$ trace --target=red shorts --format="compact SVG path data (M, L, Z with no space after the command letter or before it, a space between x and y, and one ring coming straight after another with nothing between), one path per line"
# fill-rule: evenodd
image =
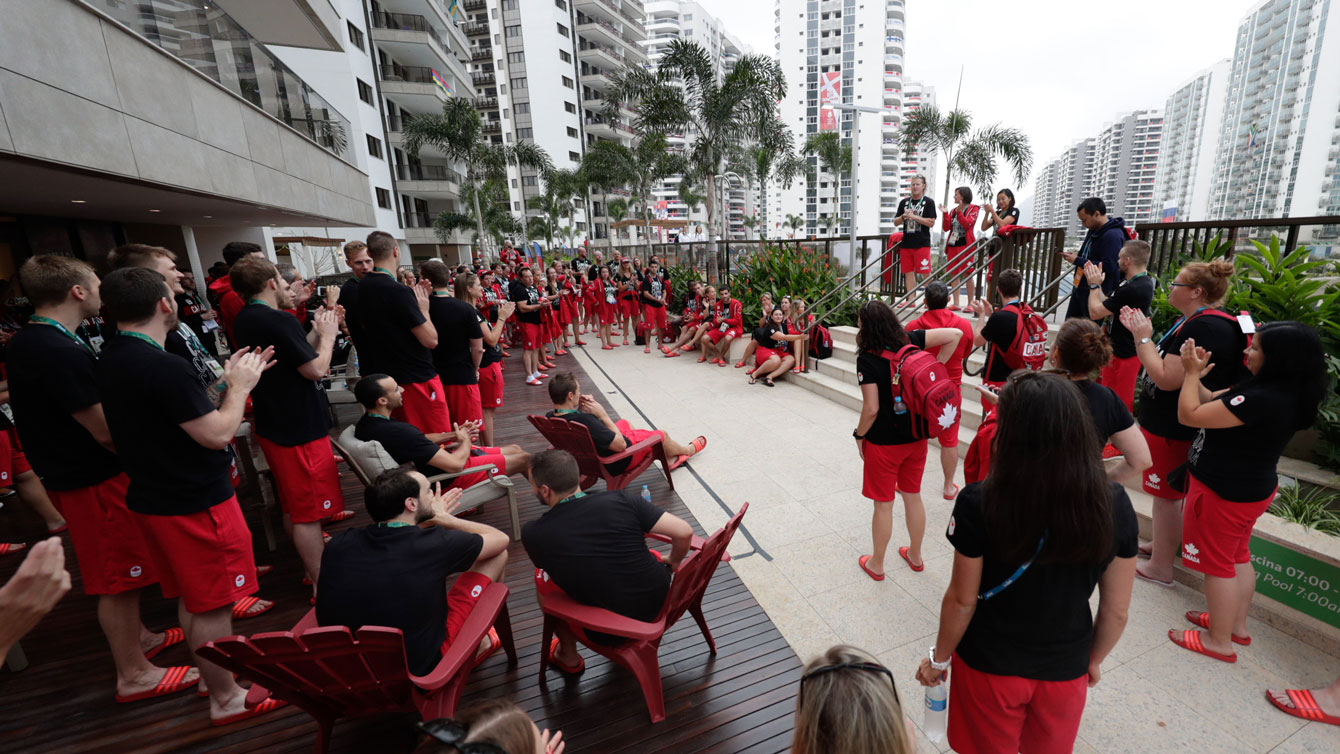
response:
M643 306L643 320L649 328L664 331L666 328L666 307Z
M459 574L455 582L447 594L447 604L446 635L440 651L445 654L474 608L483 591L492 581L485 575L471 570Z
M627 420L621 419L614 423L630 447L644 440L654 437L664 440L664 432L657 430L646 430L632 429ZM638 464L652 453L651 448L646 448L636 453L630 457L630 467Z
M258 443L273 474L278 491L280 504L293 523L311 523L320 521L344 510L344 504L338 471L329 439L324 437L296 446L281 446L257 435Z
M256 572L251 536L235 496L203 511L187 515L171 516L135 514L136 522L142 532L159 575L162 592L166 598L181 597L188 613L199 614L226 607L256 591Z
M619 299L619 313L621 317L630 317L635 318L639 316L640 305L637 299Z
M895 493L900 491L906 494L919 494L927 455L927 440L920 440L911 443L894 445L878 445L867 441L863 443L863 496L878 502L889 502L895 500Z
M1142 428L1140 429L1149 447L1153 462L1151 467L1145 471L1142 486L1144 491L1154 497L1166 500L1177 500L1183 498L1183 494L1172 490L1167 483L1169 475L1182 464L1186 463L1191 442L1186 440L1173 440L1154 435Z
M449 415L453 422L477 421L482 420L482 402L480 384L460 385L448 384L443 387Z
M534 350L538 349L543 338L542 327L540 324L525 322L519 322L518 325L520 339L523 350Z
M12 426L0 432L0 486L11 486L14 482L14 478L31 470L31 466L22 450L15 428Z
M600 324L605 325L611 325L616 323L618 319L618 307L617 303L613 304L603 302L599 302L596 306Z
M774 349L760 345L756 347L754 358L754 363L756 367L763 365L771 357L776 356L780 359L783 355Z
M930 248L926 247L915 249L903 247L900 251L900 270L904 273L917 273L925 275L931 273Z
M945 250L948 262L947 275L951 277L963 275L972 275L975 270L975 252L967 252L968 246L949 247Z
M739 329L732 328L724 332L721 331L719 325L708 331L707 336L712 344L717 344L724 338L728 337L733 339L740 337L741 333Z
M577 305L577 299L570 295L564 297L560 304L559 315L559 321L560 325L567 325L572 323L578 316Z
M1249 543L1255 522L1269 507L1275 496L1275 492L1262 501L1246 503L1225 501L1193 475L1189 473L1189 486L1183 509L1182 548L1182 562L1187 568L1212 576L1230 578L1235 576L1235 565L1250 563Z
M124 505L129 478L124 474L119 474L97 484L75 490L49 491L51 499L66 519L85 594L91 595L118 594L156 583L159 578L136 518Z
M947 730L949 745L960 754L997 754L1001 752L1026 752L1030 754L1069 754L1074 748L1087 696L1087 674L1068 681L1043 681L1019 677L995 675L973 669L955 653L950 673L950 692Z
M438 376L434 376L427 381L400 385L403 390L403 405L393 412L393 418L411 424L426 434L451 432L453 428L445 397L445 392Z
M497 408L503 406L504 380L501 362L496 362L486 367L480 369L478 386L481 408Z
M1139 357L1119 358L1114 357L1101 371L1099 383L1113 390L1122 401L1130 412L1135 410L1133 401L1136 382L1141 366Z
M952 426L939 435L937 439L941 447L957 447L959 443L959 433L962 415L960 410ZM961 388L961 381L956 381L955 385Z
M472 456L467 459L465 469L491 464L498 468L494 471L482 471L456 477L451 479L446 489L457 488L465 489L485 480L493 475L507 475L505 457L495 448L480 448L486 451L486 455Z

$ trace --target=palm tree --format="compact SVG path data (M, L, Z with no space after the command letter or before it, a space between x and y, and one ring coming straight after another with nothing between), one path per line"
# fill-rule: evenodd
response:
M476 223L476 238L489 238L484 222L486 214L481 207L482 184L489 179L505 180L509 162L541 169L546 168L552 163L546 152L532 142L521 142L515 145L492 144L483 135L480 114L467 99L453 98L444 104L442 113L417 116L403 124L406 154L417 160L422 147L430 146L442 152L448 160L464 165L465 171L462 198L471 202ZM506 196L501 199L506 205Z
M718 80L712 55L696 42L672 40L655 71L629 65L611 76L613 84L606 96L605 116L612 121L618 118L621 104L628 102L636 117L632 126L642 134L676 132L691 128L695 135L688 153L690 168L686 177L705 186L709 228L716 224L716 180L733 148L750 139L765 121L775 120L778 102L786 95L785 77L778 62L769 56L753 55L741 57L729 74Z
M902 126L902 141L909 150L915 147L938 150L945 155L946 175L941 207L949 205L952 178L957 173L970 184L981 188L983 196L990 196L997 175L996 158L1003 158L1013 173L1018 184L1023 184L1030 172L1033 156L1029 139L1021 130L996 124L972 131L970 112L956 109L943 114L936 106L924 106L907 115Z
M580 168L574 169L559 168L543 171L542 175L546 188L546 194L552 195L560 211L560 216L566 218L568 226L574 225L574 216L580 200L584 199L588 186L586 175Z
M607 203L606 208L606 213L612 222L611 224L615 224L625 219L629 213L629 206L627 200L621 198L617 198ZM617 231L611 233L610 239L612 248Z
M699 208L704 202L706 198L703 194L697 192L694 184L686 176L680 183L677 190L677 197L686 205L686 215L691 215L697 212Z
M807 138L803 151L804 155L817 157L821 169L832 177L833 187L833 200L832 209L826 219L826 225L830 234L836 231L839 225L840 203L840 181L842 175L851 175L852 151L850 143L844 143L837 131L812 134Z
M800 229L805 223L804 218L793 214L788 214L786 219L783 224L786 227L790 227L790 237L794 239L796 230Z
M765 196L769 177L776 178L788 189L795 179L805 173L808 167L804 159L796 154L792 134L789 128L776 119L767 122L761 127L756 139L749 149L754 168L753 172L756 176ZM767 217L767 202L763 201L762 227L764 230L763 239L766 240Z
M527 202L528 209L539 211L539 215L531 216L527 224L529 234L545 238L547 247L552 247L555 235L559 232L560 222L565 212L565 204L555 190L555 184L546 182L546 189L544 193L530 198Z
M523 229L521 224L508 209L508 199L505 184L498 180L487 180L481 187L482 195L477 202L469 195L467 205L481 207L484 215L480 218L468 213L445 212L435 218L433 226L438 239L443 243L453 243L452 236L456 231L471 231L472 242L480 245L486 237L499 245L508 234L520 233ZM462 190L464 195L474 194L474 189L467 187ZM480 236L481 227L487 236Z
M640 208L643 227L649 231L651 217L652 191L662 180L685 170L686 162L681 155L668 151L666 138L663 134L654 133L641 136L629 146L609 141L599 141L585 153L582 168L593 184L609 187L628 187L634 203ZM650 256L650 232L645 235L648 256Z
M753 216L745 216L742 221L743 225L751 232L754 232L756 228L760 225L759 219Z

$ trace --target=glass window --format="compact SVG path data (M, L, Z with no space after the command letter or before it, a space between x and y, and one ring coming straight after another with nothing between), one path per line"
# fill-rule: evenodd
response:
M537 177L533 175L527 175L523 177L523 184L526 186L532 187L537 185Z
M520 63L524 62L524 52L518 51L516 52L508 52L508 63Z
M530 114L530 103L515 103L515 112L519 115L526 114Z
M566 11L567 9L567 4L565 0L555 0L555 5L560 9Z
M526 128L521 128L517 129L517 137L520 139L529 139L533 138L533 129L528 127Z
M565 102L565 110L570 113L577 113L577 108L575 104L570 102Z
M559 49L559 56L561 61L567 63L571 63L572 59L571 55L567 51Z
M513 90L527 89L527 81L526 77L511 78L511 85Z
M519 0L503 0L502 6L504 11L513 11L518 9L518 4Z
M563 86L570 89L575 88L574 80L570 78L565 76L562 79Z
M560 36L569 37L569 28L562 24L560 22L557 26L557 31Z
M568 126L567 131L568 136L572 138L578 138L578 133L577 129Z
M357 83L359 98L364 102L371 105L374 101L374 96L372 87L368 84L360 79L356 79Z
M350 22L347 24L349 40L354 46L361 50L365 50L364 41L364 33L354 24Z
M580 162L581 158L580 154L577 152L569 151L569 160L575 163Z
M378 206L383 209L391 209L391 193L386 189L378 187L375 189Z
M509 25L504 27L505 36L511 38L521 36L521 27L518 23L517 25Z
M369 154L372 156L381 159L383 156L382 142L374 136L368 134L366 136Z

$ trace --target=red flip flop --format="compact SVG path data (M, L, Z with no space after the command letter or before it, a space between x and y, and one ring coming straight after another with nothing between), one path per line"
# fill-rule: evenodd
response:
M1191 610L1186 612L1184 616L1189 622L1203 629L1209 630L1209 616L1208 612ZM1235 634L1231 634L1231 639L1233 643L1243 646L1250 646L1251 642L1251 637L1242 637Z
M872 556L868 555L863 555L858 558L858 563L860 567L872 580L879 581L885 580L887 574L877 574L868 568L866 564Z
M910 549L907 545L902 547L898 548L898 553L901 558L905 560L911 569L915 572L920 572L924 571L925 565L924 560L921 565L915 565L909 560L908 553Z
M260 610L252 612L248 612L252 607L264 601L252 596L247 596L234 603L233 610L233 617L237 619L243 619L256 617L268 611L274 607L274 602L269 602L263 606Z
M322 531L323 544L327 544L331 541L332 537L329 533Z
M1179 647L1228 663L1235 663L1237 659L1236 654L1228 655L1221 654L1205 648L1200 638L1200 631L1192 630L1186 630L1179 632L1175 629L1170 629L1168 633L1170 640Z
M742 368L746 366L746 361L742 360L733 365L737 368Z
M692 457L688 455L679 455L670 463L670 470L672 471L678 468L687 462Z
M701 356L697 359L697 363L702 363L708 360L705 356Z
M271 565L257 565L256 568L257 576L260 577L268 574L272 572L275 566Z
M695 450L695 455L705 449L707 442L707 438L700 435L692 440L690 444Z
M25 543L0 543L0 555L11 553L20 552L29 546Z
M223 726L242 721L279 709L287 705L287 702L272 697L263 701L255 707L240 713L212 720L211 725L216 726Z
M48 535L57 535L68 531L68 523L54 529L48 529Z
M607 345L603 345L601 350L613 350L615 346Z
M186 674L194 668L187 666L175 666L166 669L160 682L152 689L125 696L117 694L114 700L118 703L128 703L178 693L194 686L199 683L199 675L190 681L186 680Z
M667 351L664 356L667 358L677 357L681 355L681 353L676 351Z
M559 645L559 639L555 637L551 640L548 652L548 663L563 673L569 675L577 675L583 672L586 668L584 658L579 658L579 663L575 666L565 666L556 659L555 654Z
M501 640L495 629L491 627L487 634L490 644L489 648L481 655L477 656L471 665L472 669L480 665L499 650L502 646Z
M949 495L942 495L943 499L951 501L955 500L957 495L960 490L959 486L956 483L952 485L953 487L953 493Z
M1291 689L1284 691L1294 706L1286 708L1268 689L1265 693L1268 700L1279 709L1287 714L1301 719L1335 725L1340 725L1340 716L1329 715L1322 710L1309 689L1300 690Z
M650 346L646 346L645 348L644 346L644 353L649 353L652 351L651 350Z
M347 510L343 510L329 517L328 521L334 523L346 520L356 515L354 511Z
M172 627L163 632L163 640L161 643L144 653L146 660L151 660L167 648L183 642L184 640L184 630L180 627Z

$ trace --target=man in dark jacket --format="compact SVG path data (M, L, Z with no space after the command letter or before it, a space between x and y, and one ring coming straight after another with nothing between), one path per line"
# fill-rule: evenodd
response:
M1106 205L1101 198L1091 197L1083 200L1077 208L1077 214L1082 225L1088 230L1078 253L1067 251L1062 253L1065 260L1075 265L1072 294L1067 309L1066 318L1089 318L1088 303L1089 291L1084 272L1084 265L1090 261L1101 267L1105 275L1101 288L1106 296L1111 296L1120 280L1118 261L1121 248L1128 238L1123 218L1108 218Z

